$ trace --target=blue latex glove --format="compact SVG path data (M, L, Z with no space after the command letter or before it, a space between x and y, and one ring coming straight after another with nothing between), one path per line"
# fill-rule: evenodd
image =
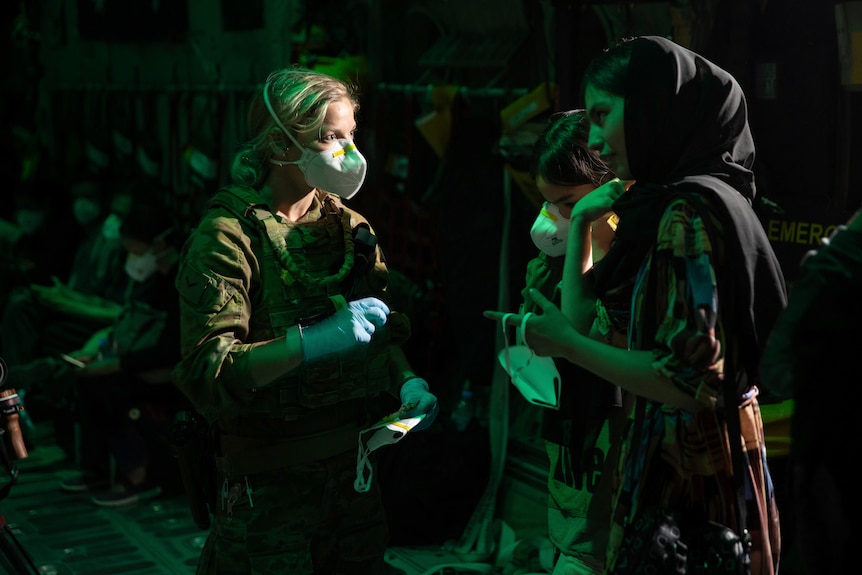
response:
M415 377L406 381L401 387L400 394L402 405L416 404L415 407L406 411L401 415L401 419L407 419L422 414L426 415L417 426L410 431L413 432L420 431L432 425L439 411L438 401L436 397L429 392L429 385L423 378Z
M368 344L375 330L385 324L390 310L384 302L373 296L349 302L348 305L320 322L304 328L301 332L304 361L311 361L326 355L342 351L354 346Z

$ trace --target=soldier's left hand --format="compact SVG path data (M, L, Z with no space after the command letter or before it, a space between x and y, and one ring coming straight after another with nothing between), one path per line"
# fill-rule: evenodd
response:
M435 420L439 411L438 401L436 396L430 393L428 384L423 378L415 377L406 381L401 387L400 394L402 405L415 404L415 407L404 412L401 416L402 420L424 414L425 416L419 424L411 430L413 432L428 428Z

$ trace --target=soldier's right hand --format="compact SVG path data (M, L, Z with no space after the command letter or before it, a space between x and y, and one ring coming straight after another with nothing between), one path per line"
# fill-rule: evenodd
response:
M309 361L359 345L368 344L377 327L381 327L386 323L390 310L384 302L374 297L368 297L349 302L345 307L318 323L302 328L301 332L304 361Z

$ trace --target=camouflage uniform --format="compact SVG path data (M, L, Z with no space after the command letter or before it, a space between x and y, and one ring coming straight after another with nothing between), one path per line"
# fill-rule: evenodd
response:
M405 341L409 334L409 323L405 315L392 312L385 326L376 331L370 345L301 365L267 386L255 390L248 368L248 352L257 344L282 336L291 325L309 325L335 312L335 302L373 296L386 300L387 268L368 222L330 193L318 192L308 213L297 222L287 222L272 213L255 190L232 187L219 192L186 245L177 281L180 298L183 359L174 373L177 385L215 429L216 469L214 476L213 524L198 567L198 573L378 574L384 571L383 554L389 537L379 491L360 494L354 490L358 431L393 405L388 349Z

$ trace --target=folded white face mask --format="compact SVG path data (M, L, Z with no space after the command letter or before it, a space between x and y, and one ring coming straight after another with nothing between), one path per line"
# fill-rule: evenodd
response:
M513 314L506 314L502 319L505 346L498 354L499 361L508 374L512 383L527 401L538 406L553 409L559 409L561 389L561 377L552 357L538 356L525 342L525 328L527 320L532 313L528 312L523 317L519 331L520 341L517 345L509 346L506 324L507 318Z
M383 446L397 443L424 418L425 414L419 416L405 419L395 419L385 418L373 426L360 431L358 437L357 472L353 488L360 493L365 493L370 490L373 471L369 456L373 451Z

